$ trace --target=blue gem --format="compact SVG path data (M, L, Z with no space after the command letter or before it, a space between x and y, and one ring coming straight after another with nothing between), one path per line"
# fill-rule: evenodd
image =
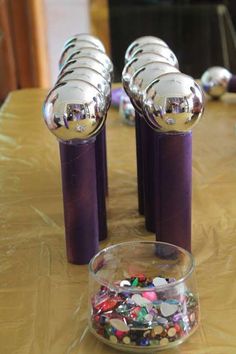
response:
M165 301L170 304L174 304L178 305L179 303L177 300L173 299L169 299Z
M141 346L145 346L149 345L149 341L148 338L142 338L139 343Z
M103 315L101 315L99 319L99 321L101 325L105 325L107 321L107 317Z

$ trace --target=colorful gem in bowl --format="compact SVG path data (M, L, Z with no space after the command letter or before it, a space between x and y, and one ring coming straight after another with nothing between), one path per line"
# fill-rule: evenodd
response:
M146 277L142 274L141 276L137 275L115 282L114 286L120 285L119 291L115 291L110 287L102 286L92 299L91 328L93 332L104 340L114 344L130 347L147 347L152 348L169 346L172 342L181 342L183 338L192 333L197 326L198 322L198 302L196 297L186 288L182 286L181 293L171 291L168 286L176 280L172 278L169 279L159 276L152 279Z

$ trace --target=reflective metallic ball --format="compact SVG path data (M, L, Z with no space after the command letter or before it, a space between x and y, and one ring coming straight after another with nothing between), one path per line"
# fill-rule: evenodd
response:
M132 42L127 49L125 55L125 62L128 62L132 56L133 52L135 51L137 47L145 43L149 43L150 42L155 43L159 43L163 45L168 47L168 45L161 39L157 37L151 36L145 36L141 37Z
M143 106L144 116L147 121L155 130L165 132L185 132L191 130L196 123L200 120L204 110L204 97L200 86L195 82L193 78L181 73L168 73L160 76L147 87L143 95Z
M135 107L140 114L142 114L142 99L143 93L148 86L149 86L151 82L158 78L161 74L180 72L177 68L169 64L161 62L151 62L142 67L135 72L130 81L129 85L129 89L131 93L132 101Z
M82 40L87 40L85 41L91 42L96 45L96 47L105 52L105 48L103 44L100 40L100 39L90 34L86 33L79 33L81 34L76 34L67 40L64 46L65 47L70 44L78 42Z
M60 83L61 82L66 82L74 80L81 80L89 83L98 89L99 92L103 95L104 95L108 107L110 106L111 98L111 85L104 78L100 73L91 68L87 68L79 67L81 68L77 68L69 70L65 72L61 75L58 78L56 85Z
M63 74L63 73L76 68L89 68L93 69L97 71L111 84L112 78L111 80L111 75L106 69L102 63L95 59L85 55L80 54L82 55L75 59L70 60L64 64L60 71L59 76Z
M68 45L64 48L60 57L59 62L59 68L61 68L69 59L73 53L82 49L83 48L88 48L93 47L99 50L94 43L87 41L83 40L83 41L76 42Z
M168 47L166 47L162 45L154 43L147 43L149 44L144 44L138 47L133 53L132 58L140 55L145 52L153 52L158 54L166 58L167 59L169 64L179 68L179 66L177 58L172 50Z
M74 81L59 84L51 90L46 98L43 109L44 119L49 129L60 141L68 143L83 143L93 138L100 131L104 124L106 116L106 103L104 98L95 87L88 83L83 81L76 80Z
M69 60L76 59L80 57L81 56L87 56L95 59L100 62L111 75L112 75L113 71L113 65L109 57L103 52L96 48L86 47L87 48L82 48L77 51L73 52L71 55L68 59Z
M215 66L210 68L206 71L204 73L201 78L201 85L204 91L209 95L214 98L218 98L222 95L227 91L228 84L232 76L232 74L226 69L222 67Z
M135 73L137 70L144 66L148 63L153 62L159 62L168 63L168 60L162 56L156 53L149 53L151 52L145 53L145 52L136 57L132 58L125 66L122 73L122 82L125 90L128 95L131 95L131 92L129 90L129 85L131 78Z

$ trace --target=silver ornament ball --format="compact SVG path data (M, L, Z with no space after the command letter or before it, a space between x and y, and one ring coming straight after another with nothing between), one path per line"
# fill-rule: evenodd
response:
M51 90L46 98L43 109L44 119L50 131L61 141L67 143L83 143L95 137L97 133L101 130L104 124L106 115L106 103L103 97L94 86L86 82L77 80L65 83L61 83Z
M111 96L111 87L107 80L105 80L103 76L98 72L93 69L80 67L81 68L72 69L65 72L61 75L59 77L56 84L58 84L61 82L66 82L74 80L81 80L87 82L91 84L98 89L98 90L104 97L107 103L108 108L110 106Z
M112 77L113 69L113 64L110 58L105 53L101 51L97 48L87 47L86 47L79 49L79 50L72 53L68 59L68 61L71 60L79 58L82 56L85 56L93 58L100 62L110 74Z
M160 76L147 87L143 95L143 104L144 116L147 121L155 130L168 133L175 132L183 133L191 130L197 122L201 119L204 109L204 97L200 86L195 82L193 78L181 73L168 73Z
M228 85L232 75L228 70L223 67L217 66L215 66L210 68L204 72L201 78L201 85L203 89L207 94L213 98L218 98L224 94L227 90Z
M69 44L64 48L60 57L59 62L59 68L60 68L68 61L72 54L76 52L81 50L83 48L91 48L89 47L95 48L99 50L95 44L91 42L83 40L84 41L81 41Z
M125 62L127 63L131 58L133 53L140 45L151 42L152 43L158 43L164 46L168 46L163 40L157 37L153 36L145 36L141 37L132 42L128 47L125 53Z
M64 73L71 70L79 68L89 68L93 69L97 71L111 84L112 78L111 80L111 75L106 69L103 64L94 58L84 55L81 54L78 58L67 61L60 70L59 75L60 77Z
M145 52L156 53L162 56L167 59L169 64L179 68L179 66L177 58L173 51L170 48L157 43L146 43L141 45L133 52L132 57L137 57L141 55L141 54Z
M173 66L169 64L161 62L151 62L142 67L135 72L130 81L129 88L131 93L132 101L137 111L142 115L142 97L145 90L150 84L154 80L158 78L161 75L168 73L179 72L179 70Z
M132 95L129 89L129 84L132 77L135 73L135 72L148 63L153 62L159 62L168 63L168 60L164 57L156 53L149 53L151 52L145 53L145 52L136 57L132 58L125 66L122 73L122 82L125 90L128 95Z
M75 43L80 41L85 40L92 43L96 45L96 47L105 52L105 48L103 44L100 39L90 34L86 33L79 33L81 34L76 34L70 38L65 42L64 47L68 46L70 44Z

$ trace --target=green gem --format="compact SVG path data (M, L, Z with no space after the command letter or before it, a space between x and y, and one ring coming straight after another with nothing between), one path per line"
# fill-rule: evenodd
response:
M114 334L114 331L112 326L109 325L105 327L105 333L106 337L108 337L113 334Z
M159 340L153 339L154 340L150 340L150 345L153 346L158 346L160 344Z
M185 322L182 320L181 320L178 322L181 328L184 329L185 326Z
M148 312L146 308L144 307L142 307L140 311L138 313L137 319L138 321L142 321L147 314Z
M137 277L132 281L131 285L132 287L136 287L138 285L139 281Z
M148 312L146 308L147 307L142 307L140 311L140 313L141 311L143 315L144 313L144 315L148 314Z
M187 291L185 295L186 295L187 299L187 306L191 308L192 307L197 306L198 303L197 298L194 294L188 291Z

